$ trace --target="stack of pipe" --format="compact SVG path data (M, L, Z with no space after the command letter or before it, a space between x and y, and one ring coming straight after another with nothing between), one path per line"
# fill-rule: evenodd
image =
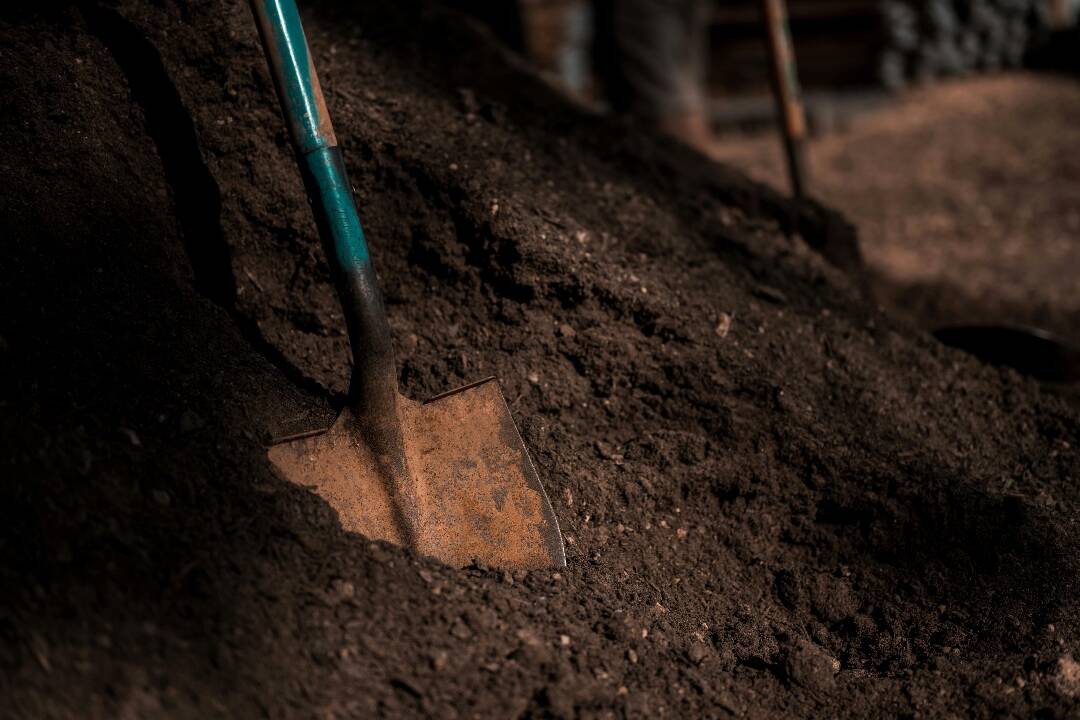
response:
M1047 0L882 0L880 6L884 43L879 57L878 80L889 89L898 89L913 81L924 82L939 78L1020 66L1031 41L1044 32L1049 25Z

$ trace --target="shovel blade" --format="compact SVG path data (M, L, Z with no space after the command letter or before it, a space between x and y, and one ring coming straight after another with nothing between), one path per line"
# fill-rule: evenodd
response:
M530 569L565 566L564 546L554 512L495 380L491 378L420 403L399 396L397 413L402 432L406 473L403 487L389 487L386 476L347 408L327 432L276 444L269 451L270 460L285 480L314 490L337 512L343 528L376 539L413 547L422 554L459 568L474 561L502 569Z

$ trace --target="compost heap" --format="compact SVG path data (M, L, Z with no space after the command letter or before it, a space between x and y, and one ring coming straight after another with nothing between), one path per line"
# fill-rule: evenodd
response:
M775 193L677 147L567 105L460 17L412 2L305 7L307 25L387 299L404 392L419 399L496 374L557 511L567 544L567 569L513 574L477 566L458 571L344 531L317 495L277 479L264 456L267 439L328 422L351 367L340 314L246 3L160 1L5 8L0 63L2 268L3 480L0 496L0 713L12 717L564 717L1075 716L1080 710L1077 483L1080 426L1074 411L1030 382L949 351L866 303L855 281L808 246L844 244L844 221L817 206L791 207Z

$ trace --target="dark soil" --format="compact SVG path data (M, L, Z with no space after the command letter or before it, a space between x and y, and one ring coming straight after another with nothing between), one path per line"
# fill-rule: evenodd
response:
M1043 327L1080 343L1080 130L1080 84L1075 78L1008 73L923 87L875 110L850 118L846 127L810 139L809 156L813 195L846 213L859 226L862 248L881 302L927 326L971 322L1018 323ZM763 180L784 185L783 163L774 133L743 137L727 136L719 148L724 159Z
M5 10L0 57L0 233L5 239L0 362L8 380L1 399L0 713L12 717L957 717L1075 717L1080 711L1077 484L1080 419L1072 408L1013 373L984 367L873 308L850 277L782 230L796 228L812 244L844 248L844 221L819 208L792 208L771 191L626 126L580 115L454 17L415 3L306 7L308 27L387 297L405 392L420 398L497 373L567 536L568 569L507 574L475 566L459 572L345 532L319 497L275 478L264 455L267 438L327 421L350 366L341 320L245 3L165 1Z

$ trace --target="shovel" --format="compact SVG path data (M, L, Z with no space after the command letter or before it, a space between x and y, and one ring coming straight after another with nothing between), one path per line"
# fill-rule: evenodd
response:
M411 548L458 568L473 562L504 569L527 569L565 566L564 546L554 512L495 379L488 378L421 403L400 395L389 327L345 169L294 0L251 0L265 51L345 317L353 356L353 368L346 405L331 428L280 439L269 448L269 460L287 481L315 490L337 513L344 529Z

